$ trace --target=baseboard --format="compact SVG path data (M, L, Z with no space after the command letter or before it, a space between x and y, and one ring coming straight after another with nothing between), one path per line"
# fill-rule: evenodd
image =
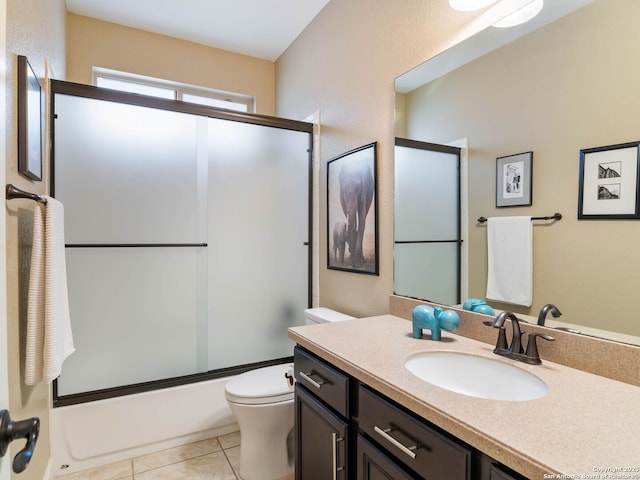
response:
M53 480L54 476L53 458L49 457L46 469L43 476L43 480Z

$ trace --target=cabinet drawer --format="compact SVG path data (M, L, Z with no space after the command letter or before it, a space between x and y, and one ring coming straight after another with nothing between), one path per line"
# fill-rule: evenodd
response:
M358 428L397 459L421 476L430 480L469 480L471 473L471 462L472 452L468 449L441 434L418 418L410 415L366 387L360 385L358 399Z
M296 382L304 386L337 412L348 419L349 416L348 400L349 382L349 377L339 371L327 363L315 356L299 347L295 347L294 352L294 371Z

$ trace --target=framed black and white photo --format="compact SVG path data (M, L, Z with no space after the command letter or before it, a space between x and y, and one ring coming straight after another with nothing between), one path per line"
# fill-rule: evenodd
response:
M42 180L42 96L41 85L30 64L25 56L18 56L18 82L17 95L18 117L18 172L33 180Z
M496 207L524 206L528 206L532 205L532 164L533 152L532 151L496 158Z
M376 164L377 160L377 142L369 144L349 151L327 161L327 265L329 269L341 270L374 275L378 275L377 198Z
M639 150L640 141L580 150L578 219L640 219L638 194Z

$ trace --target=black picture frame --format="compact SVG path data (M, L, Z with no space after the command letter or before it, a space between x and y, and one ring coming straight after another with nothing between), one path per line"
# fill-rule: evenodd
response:
M640 160L640 141L584 149L580 150L578 210L578 219L583 220L593 219L598 220L633 219L640 219L639 184Z
M378 229L377 187L377 141L346 152L329 160L327 164L327 267L331 269L379 276Z
M18 172L30 179L38 181L42 181L42 125L43 121L42 110L42 89L39 81L28 61L27 57L19 55L17 60L18 72L17 102L18 112Z
M496 158L496 207L528 206L532 206L532 180L533 152L530 151Z

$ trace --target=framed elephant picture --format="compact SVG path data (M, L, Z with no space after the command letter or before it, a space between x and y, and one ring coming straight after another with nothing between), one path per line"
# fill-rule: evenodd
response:
M377 141L344 153L328 161L327 168L327 267L331 269L374 275L379 275L377 219Z

